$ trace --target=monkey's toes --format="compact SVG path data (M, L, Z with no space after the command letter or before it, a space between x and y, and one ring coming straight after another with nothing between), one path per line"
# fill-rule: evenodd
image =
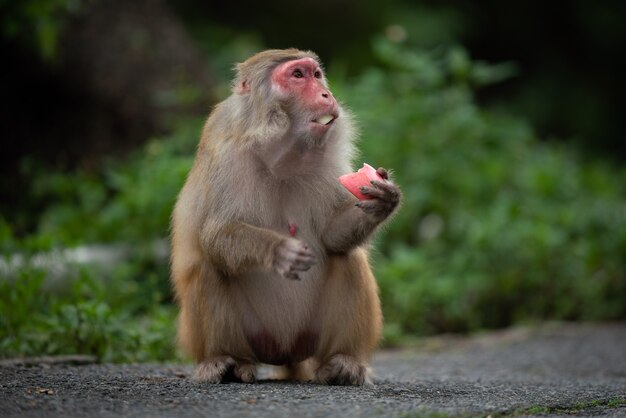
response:
M242 364L236 366L234 370L235 375L241 382L246 383L252 383L256 382L256 372L257 370L255 365L251 364Z
M222 356L209 359L204 361L198 365L194 374L193 380L200 383L213 383L211 384L221 383L227 375L235 367L236 363L232 357L228 356Z
M320 367L316 372L316 379L319 383L331 385L363 385L370 384L367 367L359 362L354 358L347 355L337 354L331 358L328 362Z

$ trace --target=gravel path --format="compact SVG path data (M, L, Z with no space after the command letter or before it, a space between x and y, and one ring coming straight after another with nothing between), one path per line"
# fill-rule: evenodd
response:
M553 324L533 329L515 329L468 338L439 337L425 340L412 349L378 352L373 365L376 375L374 387L335 387L264 380L257 384L199 385L188 380L192 368L187 365L33 365L0 365L0 417L45 417L168 416L264 417L285 416L308 417L428 417L501 415L588 416L626 416L626 323L593 325Z

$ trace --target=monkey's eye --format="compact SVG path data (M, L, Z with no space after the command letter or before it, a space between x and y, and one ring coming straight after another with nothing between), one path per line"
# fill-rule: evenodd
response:
M303 74L301 70L299 69L297 69L293 71L292 75L296 78L302 78L303 76Z
M320 79L322 76L321 71L318 70L314 72L314 77Z

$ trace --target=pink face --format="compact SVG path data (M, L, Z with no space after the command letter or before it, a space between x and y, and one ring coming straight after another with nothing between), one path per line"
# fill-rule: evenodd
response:
M289 61L281 64L274 69L271 77L273 85L281 94L295 99L297 103L311 114L310 121L315 129L325 129L331 126L339 114L338 105L330 90L325 86L323 73L318 63L313 58L301 58L303 59Z

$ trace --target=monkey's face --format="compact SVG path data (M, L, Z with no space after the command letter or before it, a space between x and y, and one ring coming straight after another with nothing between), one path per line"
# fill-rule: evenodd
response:
M328 88L323 72L318 62L310 57L296 60L288 61L279 65L273 70L271 75L272 87L279 99L284 102L292 123L292 128L295 132L318 139L324 137L332 128L339 115L339 105Z

